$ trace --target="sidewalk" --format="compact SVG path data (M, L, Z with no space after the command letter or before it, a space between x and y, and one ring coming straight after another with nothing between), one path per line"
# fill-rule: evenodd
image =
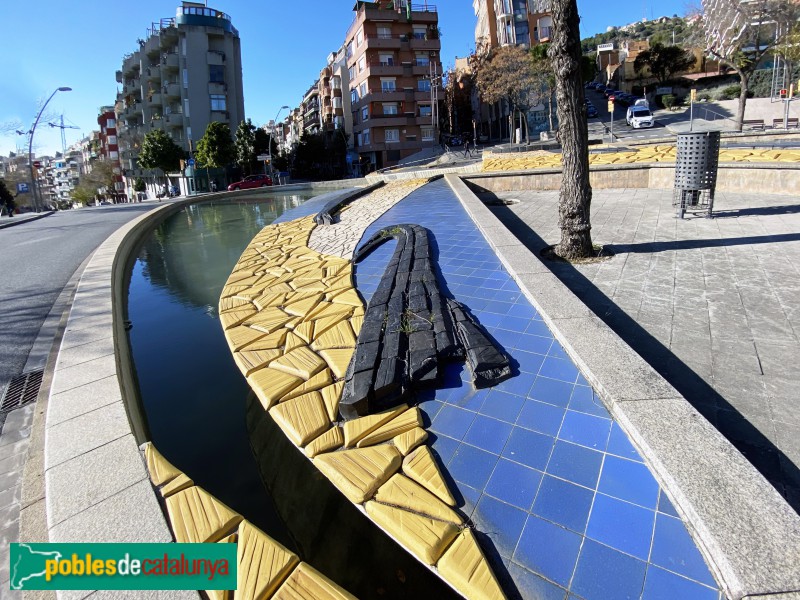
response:
M592 203L593 240L615 251L610 261L581 265L553 264L550 269L605 322L693 404L725 436L763 473L796 510L800 510L800 423L795 401L800 394L800 375L795 367L800 351L800 315L796 300L800 291L800 202L790 197L717 192L714 219L692 218L676 220L671 204L672 190L595 190ZM502 198L519 200L519 204L491 209L533 252L558 241L557 210L558 192L515 191L498 194Z
M0 229L15 226L23 223L40 219L52 214L56 211L46 211L39 213L29 213L19 214L9 218L5 213L0 219Z

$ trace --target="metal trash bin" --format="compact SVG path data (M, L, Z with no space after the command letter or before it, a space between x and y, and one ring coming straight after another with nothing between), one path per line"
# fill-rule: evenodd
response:
M720 132L677 134L677 149L673 203L676 208L676 217L683 218L686 212L698 214L705 213L706 218L712 216L714 198L718 167L720 140Z

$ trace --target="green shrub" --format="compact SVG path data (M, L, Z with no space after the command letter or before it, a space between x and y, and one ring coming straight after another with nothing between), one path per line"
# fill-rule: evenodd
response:
M719 94L719 99L724 100L730 100L739 98L741 91L741 84L735 84L723 88Z
M135 192L143 192L146 190L146 186L144 180L140 177L135 180L133 188Z
M671 94L666 94L661 97L661 100L665 108L672 110L676 103L677 97Z

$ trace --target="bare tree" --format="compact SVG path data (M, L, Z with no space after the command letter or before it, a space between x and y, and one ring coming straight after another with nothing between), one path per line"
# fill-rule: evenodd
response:
M796 3L791 0L755 0L747 2L736 0L703 0L704 17L703 19L707 51L715 57L729 65L740 78L740 90L739 103L736 119L737 128L741 131L745 112L750 79L764 57L780 46L784 37L788 35L800 12Z
M562 146L563 174L559 198L559 224L561 231L561 240L555 248L556 254L566 259L584 258L594 254L591 236L590 211L592 191L589 179L588 136L587 112L581 75L581 48L578 11L576 0L552 0L553 25L551 45L547 54L551 58L555 79L560 142Z

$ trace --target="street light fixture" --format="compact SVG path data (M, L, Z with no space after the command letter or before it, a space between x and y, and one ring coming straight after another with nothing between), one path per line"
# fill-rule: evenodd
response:
M64 92L72 91L72 88L64 86L58 88L50 95L41 108L29 132L29 168L33 197L34 211L39 212L38 186L34 178L32 151L32 147L35 130L43 112L50 101L59 91Z
M277 121L279 115L284 109L288 109L290 107L287 105L283 105L278 111L274 120L273 121L273 125L270 129L270 133L268 147L268 152L270 169L270 173L273 174L272 158L271 153L272 141L272 137Z

